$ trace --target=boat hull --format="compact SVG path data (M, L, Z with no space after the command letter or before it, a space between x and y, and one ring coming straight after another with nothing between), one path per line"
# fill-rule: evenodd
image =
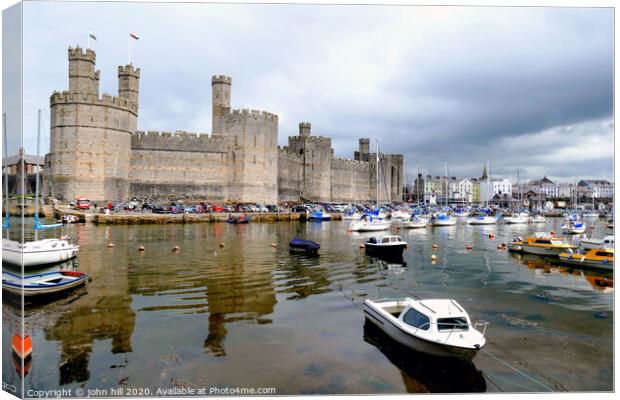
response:
M28 242L24 248L17 242L3 239L2 244L2 262L17 266L21 266L23 261L24 268L59 263L63 262L76 257L79 249L78 245L69 244L65 241L58 241L56 248L49 246L43 246L39 249L29 248Z
M613 260L612 262L606 262L595 260L590 260L583 258L578 255L572 256L574 257L559 256L560 261L563 263L578 266L585 267L600 268L598 269L613 270L614 266Z
M360 232L366 232L381 231L389 229L391 225L391 221L385 221L377 223L353 223L350 228L351 231Z
M25 280L23 286L16 275L12 275L18 280L9 281L4 279L4 272L3 274L3 291L10 295L21 296L23 292L23 297L49 296L72 290L83 285L85 285L89 277L87 274L80 274L72 280L60 284L47 287L44 287L28 284Z
M413 229L424 228L428 225L428 221L420 221L416 222L410 221L405 221L401 223L401 227L405 229Z
M425 340L407 333L402 330L383 315L365 303L363 309L367 320L371 322L393 339L404 346L420 352L434 356L456 358L467 362L471 362L477 353L478 349L472 348L466 348L444 345Z
M556 257L561 253L567 251L567 248L563 248L559 247L560 248L537 246L533 246L525 244L517 245L513 247L520 247L520 251L524 253L538 255L543 256L547 256Z

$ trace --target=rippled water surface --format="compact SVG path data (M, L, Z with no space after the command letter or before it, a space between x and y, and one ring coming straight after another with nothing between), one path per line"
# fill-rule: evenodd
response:
M33 342L33 355L25 381L26 388L140 388L209 387L275 387L278 394L319 393L375 393L572 390L606 391L613 390L613 275L568 268L537 256L519 256L497 249L497 244L535 230L526 226L455 226L399 232L409 244L404 265L391 264L365 256L359 246L369 235L347 233L347 222L320 223L251 223L247 225L210 224L147 226L115 226L75 225L70 228L82 247L76 262L61 266L87 272L93 279L88 286L59 301L27 308L25 323ZM474 319L491 322L486 332L488 344L469 365L434 359L402 348L365 321L361 306L366 297L403 297L411 294L425 298L446 297L458 300ZM319 258L290 255L287 244L295 235L321 243ZM3 312L3 346L10 347L10 337L18 328L17 310L5 305ZM18 381L15 366L10 361L3 363L4 380ZM550 219L545 229L559 232L562 219ZM595 220L595 237L606 234L602 220Z

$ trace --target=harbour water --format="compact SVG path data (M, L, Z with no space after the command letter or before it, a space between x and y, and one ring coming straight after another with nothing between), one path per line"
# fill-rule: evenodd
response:
M69 231L78 238L81 248L77 261L60 266L90 273L92 282L64 299L26 309L25 327L33 342L33 354L25 380L26 389L82 388L87 389L137 388L152 396L159 389L184 388L276 388L276 394L450 392L495 391L613 391L613 274L570 268L540 257L516 255L497 249L497 244L539 230L560 232L561 218L548 219L546 228L515 225L442 227L397 231L409 245L403 266L367 257L359 246L370 234L347 233L347 221L256 223L233 225L222 223L174 225L120 226L73 225ZM429 298L452 298L463 304L473 320L489 321L486 346L469 365L435 359L403 349L366 323L361 308L364 298L410 296ZM310 258L289 254L287 244L295 235L321 243L320 258ZM10 338L18 328L18 311L6 304L3 308L3 346L10 347ZM19 382L15 366L9 362L3 363L3 380ZM598 238L607 234L603 220L596 220L593 232Z

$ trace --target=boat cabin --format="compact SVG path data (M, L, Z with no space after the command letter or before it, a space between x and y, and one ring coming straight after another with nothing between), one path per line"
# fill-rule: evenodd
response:
M447 299L431 299L420 301L410 301L404 304L400 303L396 306L384 309L393 316L416 330L439 333L461 332L470 330L471 322L468 315L462 307L455 300Z
M399 243L403 243L403 241L401 237L396 235L386 235L388 236L378 237L372 237L368 239L367 243L374 244L384 244Z

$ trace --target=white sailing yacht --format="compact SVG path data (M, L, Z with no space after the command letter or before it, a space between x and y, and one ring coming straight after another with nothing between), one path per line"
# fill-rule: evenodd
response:
M497 218L489 215L485 212L481 211L478 215L472 217L467 220L468 224L473 225L491 225L497 223ZM487 184L487 191L493 192L490 183L490 161L487 161L488 165ZM486 201L486 209L489 210L489 197L490 193L486 193L487 200Z
M2 239L2 262L25 268L62 262L72 258L76 256L80 247L74 242L64 237L56 238L38 239L38 230L62 227L62 224L42 225L39 219L39 168L36 169L35 198L35 208L34 223L35 241L27 242L22 243L9 239L10 220L9 207L8 180L6 125L6 114L3 115L5 173L6 213L3 225L3 229L6 233L6 238ZM39 155L39 148L41 125L41 109L38 113L37 148L37 158Z
M445 212L441 212L436 215L432 216L432 226L452 226L456 225L457 220L451 215L447 213L448 205L449 189L448 180L449 182L448 176L447 161L445 164L445 180L446 184L445 197L445 204L446 210Z
M380 165L379 152L379 146L377 140L376 165L376 200L377 214L371 213L366 213L357 221L352 222L349 227L349 231L358 232L380 231L389 229L391 225L391 221L382 218L379 206L379 169Z

